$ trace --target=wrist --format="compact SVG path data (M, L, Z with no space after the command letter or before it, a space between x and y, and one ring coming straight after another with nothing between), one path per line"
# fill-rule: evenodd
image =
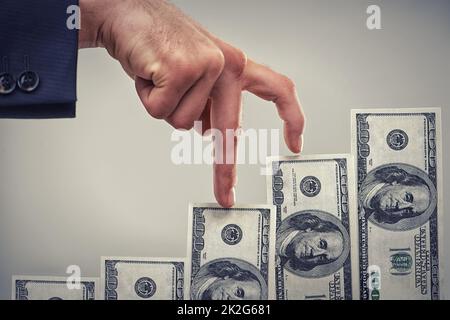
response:
M79 0L80 13L81 19L81 27L79 31L79 43L78 48L93 48L102 46L101 31L101 26L103 25L106 8L103 0Z

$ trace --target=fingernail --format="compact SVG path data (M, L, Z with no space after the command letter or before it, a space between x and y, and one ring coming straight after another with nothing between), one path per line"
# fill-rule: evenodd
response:
M300 135L299 140L299 152L301 153L303 149L304 145L302 144L304 143L303 140L303 135Z
M229 191L228 202L231 206L235 204L236 199L235 194L235 188L232 188L230 192Z

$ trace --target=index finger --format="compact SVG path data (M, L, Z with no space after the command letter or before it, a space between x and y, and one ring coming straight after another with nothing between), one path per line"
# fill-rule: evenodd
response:
M215 196L220 205L224 207L230 207L234 205L235 201L235 192L234 188L236 183L236 158L237 142L236 131L239 127L240 122L241 102L241 87L238 81L225 77L219 81L219 83L212 96L211 119L212 128L219 131L214 136L214 190Z
M292 152L297 153L301 152L302 146L302 136L304 129L305 121L305 117L300 105L294 83L287 77L275 72L267 67L249 60L242 76L243 82L243 89L252 93L265 100L273 102L276 104L279 116L284 122L284 137L287 145Z

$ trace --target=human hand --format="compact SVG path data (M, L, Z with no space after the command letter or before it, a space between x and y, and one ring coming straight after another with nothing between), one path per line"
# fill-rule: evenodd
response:
M244 53L214 36L175 7L163 0L80 0L81 16L81 29L79 35L79 47L105 47L112 57L118 60L126 72L135 82L137 92L148 113L154 118L163 119L177 129L191 129L196 121L202 121L203 134L211 128L219 129L224 139L224 144L215 144L215 152L226 156L228 148L234 151L234 161L236 156L236 137L229 138L225 133L227 129L237 130L240 126L242 91L247 90L261 98L275 103L280 117L284 122L284 137L287 145L292 152L300 153L302 145L302 136L305 119L298 100L294 83L290 79L248 59ZM236 183L236 161L221 163L215 161L214 166L214 193L219 204L225 207L234 206L235 198L234 187Z

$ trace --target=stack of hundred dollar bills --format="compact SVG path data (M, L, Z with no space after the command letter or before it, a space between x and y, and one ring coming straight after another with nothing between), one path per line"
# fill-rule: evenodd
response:
M373 109L353 110L351 116L351 154L316 155L293 157L271 157L268 161L267 190L267 205L243 205L225 209L213 204L193 204L189 207L186 257L178 258L101 257L100 278L83 278L75 283L59 277L13 276L11 298L19 300L95 300L155 299L164 300L286 300L321 299L325 300L358 299L442 299L443 265L443 211L441 131L440 109L433 108L415 109Z

